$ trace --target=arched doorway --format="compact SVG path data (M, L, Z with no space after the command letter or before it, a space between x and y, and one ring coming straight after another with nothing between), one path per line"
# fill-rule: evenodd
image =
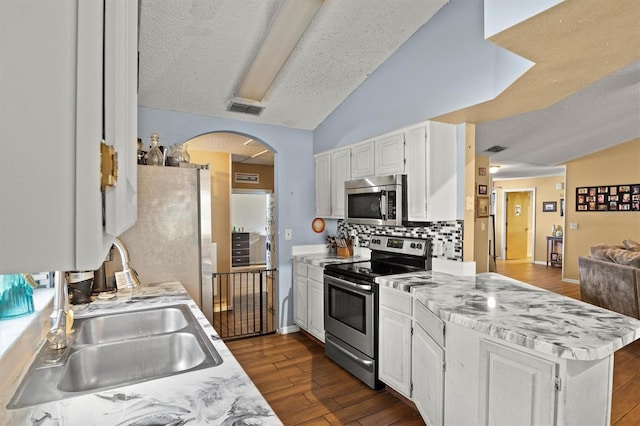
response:
M248 335L275 332L275 302L277 283L277 272L275 266L276 200L274 176L274 153L265 143L248 135L229 132L210 132L185 141L192 163L209 165L211 176L212 250L215 254L213 288L211 292L213 324L223 338L243 337Z

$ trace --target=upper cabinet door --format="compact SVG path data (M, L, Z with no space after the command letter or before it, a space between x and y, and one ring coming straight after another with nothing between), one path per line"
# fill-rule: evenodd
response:
M375 164L374 160L375 154L375 144L373 140L362 143L359 143L351 146L351 179L358 179L375 175Z
M339 218L344 218L345 212L345 199L344 182L351 179L350 173L351 169L350 158L350 148L343 149L331 152L332 187L331 195L332 199L331 205L332 207L332 217Z
M406 146L406 151L407 197L408 221L427 221L427 200L426 177L428 166L426 162L426 129L424 125L405 132Z
M464 165L458 166L458 156L463 154L459 152L455 125L433 122L427 122L427 166L426 177L427 199L427 221L450 221L463 218L458 216L458 207L463 205L464 191L457 186L463 183L464 179L463 171Z
M384 175L402 173L406 172L405 171L404 133L399 133L375 141L375 174L379 176Z
M54 2L24 1L0 2L0 27L4 29L0 42L0 54L3 59L0 89L0 137L3 141L3 155L0 159L0 180L2 199L0 203L0 273L95 269L102 263L115 237L136 220L135 178L137 47L137 2L133 0L63 0ZM101 157L117 157L117 184L101 189ZM101 154L102 139L115 148L116 155Z
M321 217L331 217L331 158L330 154L319 154L315 156L315 190L316 212L316 216Z

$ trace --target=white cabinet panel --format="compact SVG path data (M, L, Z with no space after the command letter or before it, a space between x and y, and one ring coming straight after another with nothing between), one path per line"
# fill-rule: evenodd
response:
M327 217L331 216L331 192L332 188L331 183L331 155L327 153L328 154L319 154L315 156L315 186L316 216L321 217Z
M0 183L3 195L0 212L0 273L95 269L103 262L114 238L136 221L136 154L137 2L130 0L106 1L100 0L46 2L27 0L0 3L0 26L3 30L0 45L3 77L0 82L0 138L6 141L0 161ZM102 139L116 148L118 158L118 180L116 186L100 190L100 143Z
M308 302L307 309L308 309L307 326L309 332L321 341L324 342L324 296L323 283L308 279L307 282Z
M379 308L379 376L380 380L397 391L409 398L411 397L411 318L403 316L385 308Z
M375 141L375 175L386 175L391 174L404 173L405 169L404 133L399 133Z
M350 147L340 150L331 152L331 176L332 180L331 191L331 208L332 212L331 216L337 218L344 218L345 212L345 199L344 182L351 179Z
M547 360L488 341L480 340L480 382L481 386L479 407L480 411L478 424L485 425L550 425L555 423L555 396L554 379L556 375L557 364Z
M359 143L351 146L351 179L357 179L372 176L375 174L375 143L374 140L363 143Z
M444 349L437 344L421 326L415 325L412 340L412 380L413 386L412 399L426 423L431 426L442 426L444 422Z
M426 160L426 128L423 126L406 131L405 133L406 144L405 151L406 155L407 195L408 221L426 221L427 215L427 196L426 179L428 166Z
M448 124L433 122L428 122L427 129L427 167L426 174L427 204L427 221L449 221L458 219L457 214L457 208L464 198L464 191L458 191L458 183L465 178L458 166L458 155L462 155L458 149L456 130L456 126Z
M293 308L294 322L303 328L307 329L308 301L308 295L307 278L302 276L296 275L293 282L293 289L294 303Z

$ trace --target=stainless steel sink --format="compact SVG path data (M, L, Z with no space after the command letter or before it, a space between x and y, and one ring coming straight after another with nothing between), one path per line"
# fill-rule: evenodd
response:
M177 331L186 327L188 323L182 309L176 307L160 309L140 311L90 318L83 321L74 342L75 345L86 344L96 344Z
M29 406L184 373L220 365L222 360L186 304L171 306L76 320L74 327L75 340L59 355L59 362L51 363L52 351L43 346L7 407L11 409Z

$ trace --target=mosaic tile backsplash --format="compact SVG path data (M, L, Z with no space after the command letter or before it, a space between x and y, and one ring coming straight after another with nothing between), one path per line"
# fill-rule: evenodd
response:
M338 220L338 234L350 235L354 229L358 236L360 247L369 247L369 241L372 235L384 235L423 238L427 238L431 240L432 248L432 257L462 262L463 256L462 250L463 234L463 220L425 223L425 226L413 227L374 226L354 224L349 224L342 220ZM445 255L444 249L440 254L436 249L437 246L444 248L446 244L453 244L453 257Z

